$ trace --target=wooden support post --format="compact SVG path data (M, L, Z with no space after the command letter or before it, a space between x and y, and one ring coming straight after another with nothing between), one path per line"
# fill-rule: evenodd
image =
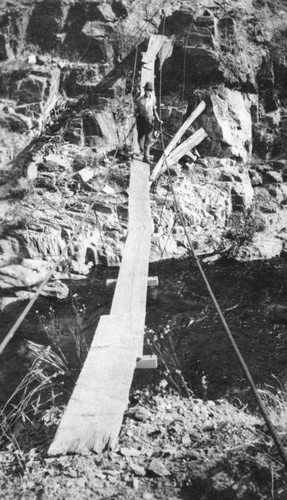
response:
M159 283L158 278L157 276L149 276L147 280L147 286L150 287L154 287L158 286ZM107 279L106 282L106 286L116 285L117 281L117 278L113 278L115 279Z
M159 243L160 241L161 235L156 233L154 233L151 238L151 242L154 244Z
M181 138L186 131L199 115L202 113L206 106L206 102L202 101L200 103L187 119L182 125L169 144L165 150L165 153L160 159L156 165L151 175L150 180L152 182L154 182L161 172L162 167L163 163L164 165L165 157L168 157L172 150L174 149Z
M158 364L157 356L155 355L144 355L138 358L137 357L136 368L139 369L153 369L157 368Z
M194 163L197 158L197 155L196 155L189 151L188 153L185 153L185 157L186 156Z

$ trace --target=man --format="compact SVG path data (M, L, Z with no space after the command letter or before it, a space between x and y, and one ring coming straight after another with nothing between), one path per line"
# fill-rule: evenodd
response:
M139 146L141 151L144 155L144 159L148 164L150 161L150 148L153 142L154 128L154 122L155 118L159 123L162 123L158 115L156 107L156 100L153 91L153 85L151 82L147 82L144 87L144 95L140 97L137 101L136 114L137 129L138 133L138 138Z

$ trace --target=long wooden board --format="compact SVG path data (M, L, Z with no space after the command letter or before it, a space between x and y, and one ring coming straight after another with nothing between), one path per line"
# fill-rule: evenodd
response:
M167 38L163 35L151 35L149 40L148 47L146 52L142 54L141 80L141 92L143 93L144 84L148 81L154 83L154 73L155 59Z
M161 174L171 165L176 162L185 155L189 153L191 149L195 147L203 141L208 135L202 127L189 137L170 153L170 154L166 159L161 169Z
M179 141L183 135L197 117L202 113L206 106L206 102L202 101L200 103L191 114L185 121L179 129L173 138L167 146L163 155L155 166L150 178L150 182L154 182L161 173L162 167L165 161L165 160L176 146Z
M107 447L113 449L116 445L123 418L128 402L129 392L137 357L142 354L146 301L149 255L152 226L149 203L149 165L136 160L132 162L129 193L129 218L128 235L118 278L110 315L101 317L99 324L86 360L53 442L48 451L49 455L72 453L86 454L91 450L99 452Z

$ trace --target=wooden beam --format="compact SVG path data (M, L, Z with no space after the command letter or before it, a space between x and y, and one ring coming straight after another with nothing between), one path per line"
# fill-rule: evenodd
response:
M155 59L162 46L167 39L167 37L163 35L150 35L148 47L146 52L142 54L141 82L141 93L143 93L143 88L146 82L150 81L154 84L154 69Z
M155 355L145 355L137 359L136 368L139 369L153 369L157 368L158 364L157 356Z
M147 279L147 286L150 287L154 287L158 286L159 283L158 278L157 276L149 276ZM106 286L116 285L117 281L117 278L113 278L115 279L107 279L106 282Z
M161 174L170 166L175 163L187 153L194 147L195 147L207 137L207 134L203 128L201 128L183 142L176 148L174 149L166 159L161 169Z
M167 40L167 37L163 35L158 35L152 34L149 39L148 47L146 52L144 53L143 54L142 58L142 62L145 63L155 59L155 58L162 47L163 43Z
M169 156L169 155L176 146L185 132L200 114L202 113L206 106L206 102L202 101L200 103L191 114L185 121L180 128L166 148L164 154L160 159L156 165L151 175L150 180L152 182L154 182L161 172L162 166L164 164L165 158Z

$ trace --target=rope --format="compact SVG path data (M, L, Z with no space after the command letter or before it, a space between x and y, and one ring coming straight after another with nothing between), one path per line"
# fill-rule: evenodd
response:
M159 94L159 104L160 102L159 111L159 116L161 120L161 110L162 92L162 81L163 75L162 77L163 69L163 63L160 68L160 77ZM166 16L164 12L163 26L162 31L163 36L165 32Z
M140 41L142 35L146 30L147 26L148 26L153 23L154 18L165 5L169 0L163 0L159 6L151 15L146 21L140 30L136 39L136 49L138 49L139 44L143 42ZM107 64L114 60L114 55L111 55L105 62L105 64ZM118 22L120 23L123 21L119 17ZM141 0L138 1L139 4Z
M134 91L134 87L136 74L136 70L138 55L138 44L136 47L135 54L135 58L133 70L133 74L131 90L130 97L131 95L131 102L132 102Z
M185 86L186 74L186 53L187 49L186 49L190 33L191 28L192 26L192 22L189 27L188 32L186 36L185 46L184 51L183 71L183 79L182 96L182 100L184 101Z
M174 188L165 154L164 152L164 160L166 164L169 182L175 205L176 210L179 216L189 247L198 267L201 276L205 284L211 300L218 314L223 327L229 339L248 382L250 386L257 403L262 416L270 433L277 448L279 454L286 468L287 466L287 454L280 437L271 420L268 414L268 412L258 392L251 374L244 359L230 330L207 278L199 260L196 254L186 227L185 221L180 207L177 198ZM162 146L164 147L163 138L163 133L161 133Z

